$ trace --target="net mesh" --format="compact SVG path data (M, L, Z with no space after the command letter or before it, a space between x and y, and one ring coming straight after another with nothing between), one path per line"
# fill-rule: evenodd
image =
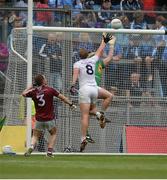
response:
M165 45L158 47L156 40L157 36L149 34L114 34L117 38L114 52L114 56L110 64L103 71L103 75L100 86L104 87L115 95L111 104L106 113L107 118L111 120L104 129L100 129L98 122L94 117L90 118L89 132L95 141L95 144L88 144L84 152L92 152L111 153L128 152L126 145L126 131L125 125L132 126L150 126L156 129L167 125L166 117L167 113L166 108L166 65L162 59L165 51ZM46 76L49 85L57 89L78 104L78 95L71 96L68 91L72 77L72 70L74 62L79 61L78 49L85 48L91 52L96 51L101 40L101 33L59 32L54 32L34 32L33 37L33 68L32 66L33 77L40 72ZM7 116L6 125L18 126L19 125L25 125L26 109L25 99L20 96L21 92L26 88L27 74L27 63L22 57L26 58L27 54L27 41L26 30L22 29L16 29L13 31L11 44L16 52L23 57L19 56L11 49L5 89L3 114ZM79 106L75 112L71 112L68 106L56 99L54 102L57 119L58 133L55 148L55 152L74 151L78 151L80 146L81 137L80 124L80 113ZM41 139L37 147L36 151L46 151L48 134L44 131L44 135ZM102 100L98 100L97 107L101 109ZM107 46L104 51L104 56L108 53L109 47ZM134 134L132 127L131 136L136 136L134 127ZM161 141L165 143L163 140L167 137L162 135ZM164 39L162 35L157 37ZM132 80L138 83L133 84ZM156 131L159 133L160 129ZM145 131L147 132L149 136L149 131ZM166 131L166 128L162 129ZM130 138L133 140L136 138Z

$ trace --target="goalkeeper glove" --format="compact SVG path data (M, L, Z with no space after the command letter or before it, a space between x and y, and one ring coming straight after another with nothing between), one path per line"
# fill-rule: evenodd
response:
M74 110L78 107L72 103L70 104L69 105L71 110Z
M76 91L75 86L73 84L70 89L70 91L71 95L75 95Z
M109 33L105 34L107 33L103 33L103 39L105 43L107 43L112 39L112 35Z
M114 47L116 41L116 37L114 36L113 35L111 40L109 40L108 44L109 42L110 47Z

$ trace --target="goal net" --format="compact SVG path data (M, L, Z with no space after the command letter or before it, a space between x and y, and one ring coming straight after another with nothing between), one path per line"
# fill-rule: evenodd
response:
M117 37L116 41L113 58L108 66L103 70L103 74L100 86L105 88L115 95L112 102L106 112L106 117L112 121L103 129L101 129L98 122L95 117L90 117L89 132L96 143L92 144L88 143L84 152L99 153L120 153L124 152L129 153L167 153L167 128L167 108L166 104L167 86L166 81L167 66L165 62L165 46L164 35L157 35L150 33L145 34L138 31L138 33L112 33ZM72 80L72 70L74 62L79 61L79 56L78 52L80 48L85 48L90 52L95 52L99 46L102 36L102 32L94 31L86 28L85 33L76 29L72 32L61 31L55 28L51 30L34 31L33 36L33 40L32 77L39 73L44 74L48 81L49 86L54 87L74 101L78 106L76 112L71 112L68 106L64 104L57 99L54 100L55 112L57 119L58 133L55 148L55 152L76 152L79 150L81 138L81 130L80 113L78 102L78 95L70 95L69 91L70 83ZM6 115L6 122L0 134L0 146L8 144L12 145L15 150L19 152L25 151L26 137L26 104L25 99L21 96L21 92L26 88L27 82L27 33L25 28L20 29L14 29L11 36L10 46L11 46L4 97L3 115ZM37 152L46 152L48 134L45 131L40 140L36 149ZM104 58L109 50L108 44L104 51ZM101 109L102 100L98 100L97 107ZM163 39L160 47L158 45L157 38ZM140 141L137 137L143 137Z

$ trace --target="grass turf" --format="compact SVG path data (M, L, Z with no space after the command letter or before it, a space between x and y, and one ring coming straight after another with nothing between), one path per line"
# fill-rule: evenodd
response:
M77 155L67 155L69 156L61 155L57 155L53 158L49 158L42 155L33 155L27 158L21 155L12 156L4 155L0 155L0 178L10 178L15 179L19 178L21 179L25 178L42 179L52 178L56 179L57 178L62 179L60 178L68 179L66 178L77 179L93 179L91 178L100 179L106 179L104 178L115 179L117 178L122 179L133 179L137 178L154 179L167 179L167 156L135 156L137 155L129 156L115 156L110 155L106 156L98 155L87 155L83 156Z

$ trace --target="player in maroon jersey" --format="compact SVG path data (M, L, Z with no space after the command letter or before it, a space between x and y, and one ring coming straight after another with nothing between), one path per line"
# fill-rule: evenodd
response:
M36 112L35 116L36 120L35 129L33 130L33 134L31 142L31 147L25 152L25 156L29 156L33 151L42 131L46 128L49 132L50 136L48 141L48 145L47 156L53 157L52 156L53 148L55 144L56 138L56 128L55 117L53 101L54 96L58 98L71 107L71 109L75 109L76 107L69 99L62 94L60 93L56 90L52 88L47 85L47 81L44 75L40 74L38 74L34 79L34 81L35 85L30 87L26 89L22 92L22 96L26 97L30 97L34 101Z

